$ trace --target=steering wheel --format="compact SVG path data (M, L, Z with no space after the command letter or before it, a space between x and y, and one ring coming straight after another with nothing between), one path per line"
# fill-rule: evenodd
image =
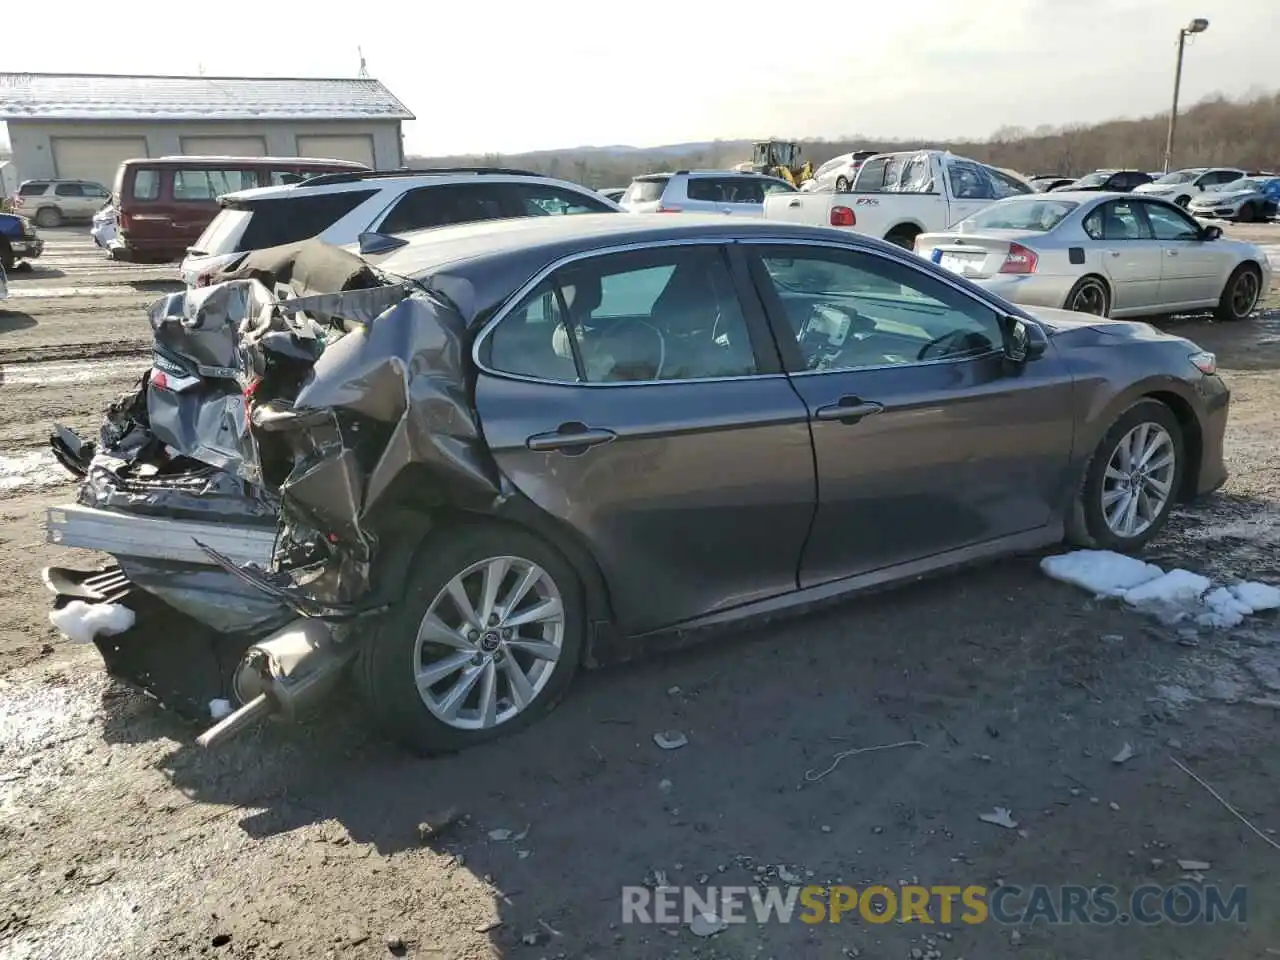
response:
M929 341L922 346L917 354L916 361L922 361L926 359L931 351L940 346L953 344L957 346L966 340L972 335L972 331L953 330Z
M648 332L657 342L657 355L656 368L651 379L660 380L665 362L666 344L664 335L653 325L647 321L633 318L625 318L614 321L600 331L598 343L600 351L608 352L607 344L611 340L634 335L634 329L639 328ZM620 365L615 363L614 370Z

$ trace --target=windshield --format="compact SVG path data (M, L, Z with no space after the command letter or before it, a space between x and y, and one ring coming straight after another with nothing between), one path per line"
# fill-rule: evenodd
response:
M1111 174L1107 172L1095 172L1081 178L1075 182L1075 186L1086 187L1090 187L1103 185L1110 178Z
M1189 182L1199 175L1202 171L1198 170L1186 170L1168 173L1152 182L1157 185L1168 185L1179 184Z
M997 203L958 223L956 229L962 232L970 232L984 230L1014 230L1046 232L1057 226L1078 204L1074 202L1063 201L1046 198L1020 199Z
M1241 178L1230 182L1213 186L1207 189L1212 192L1220 192L1261 191L1265 190L1265 182L1259 179L1251 178Z

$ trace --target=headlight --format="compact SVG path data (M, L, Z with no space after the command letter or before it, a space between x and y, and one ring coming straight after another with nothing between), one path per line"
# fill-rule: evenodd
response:
M1216 354L1206 351L1199 351L1194 353L1189 357L1190 361L1198 370L1207 375L1211 375L1216 373Z

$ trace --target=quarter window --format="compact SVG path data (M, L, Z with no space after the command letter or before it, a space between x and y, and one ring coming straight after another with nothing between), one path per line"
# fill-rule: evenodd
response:
M916 268L897 261L854 251L802 248L773 247L761 249L761 263L796 342L805 371L855 370L984 356L1002 348L1004 338L1000 316L989 307Z
M160 195L160 178L158 170L144 168L135 170L133 188L133 199L140 201L153 201L158 199Z
M500 371L542 379L596 383L628 383L749 376L759 372L747 325L721 249L713 247L687 248L608 255L569 265L551 276L495 328L485 344L486 364Z
M614 212L612 207L589 196L554 186L526 183L508 183L504 188L513 205L511 215L518 216L574 215L592 213Z

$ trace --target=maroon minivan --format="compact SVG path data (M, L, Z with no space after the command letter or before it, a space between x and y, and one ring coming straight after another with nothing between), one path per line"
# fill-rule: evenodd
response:
M321 174L370 169L363 163L331 159L264 157L174 156L170 157L129 159L119 164L111 201L117 212L118 245L113 247L114 257L131 261L159 261L180 259L218 213L217 197L231 192L262 186L277 186L301 181Z

